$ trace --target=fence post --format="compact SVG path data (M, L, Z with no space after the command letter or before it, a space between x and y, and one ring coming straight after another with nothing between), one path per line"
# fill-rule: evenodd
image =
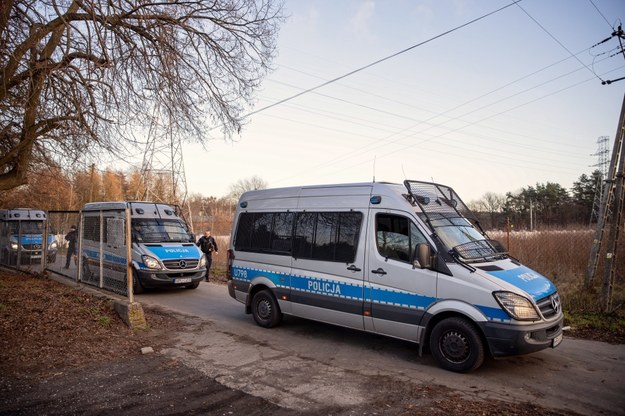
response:
M41 271L42 275L46 270L47 266L48 248L48 237L49 219L49 215L48 211L45 211L45 218L43 230L42 243L42 250Z
M133 279L132 268L132 250L131 243L132 245L131 228L131 212L129 207L127 205L125 212L125 241L126 245L127 267L126 274L127 272L127 291L130 304L134 303Z
M506 226L507 244L507 248L509 254L511 252L510 241L510 219L508 216L506 219Z

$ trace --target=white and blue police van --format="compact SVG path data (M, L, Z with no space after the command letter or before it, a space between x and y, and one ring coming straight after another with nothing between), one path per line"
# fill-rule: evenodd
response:
M195 244L195 239L186 223L177 213L175 208L166 204L138 201L121 201L117 202L99 202L87 203L82 210L81 250L82 280L89 280L100 271L106 269L126 275L127 257L124 220L126 208L130 211L131 249L134 293L139 293L148 288L160 288L183 287L190 289L196 289L204 278L206 271L206 260L204 255Z
M436 183L407 180L402 184L376 183L313 186L249 191L240 197L233 224L228 260L228 288L230 296L242 303L259 326L275 327L286 314L412 341L419 344L419 354L428 349L441 367L455 372L468 372L477 369L487 356L500 357L529 353L558 346L562 340L563 314L557 289L550 280L511 257L500 243L490 240L453 189Z
M17 208L13 209L0 209L0 263L7 265L41 264L44 254L45 228L47 224L47 216L45 211L28 208ZM47 255L47 262L53 264L56 260L58 245L54 236L51 232L48 236Z

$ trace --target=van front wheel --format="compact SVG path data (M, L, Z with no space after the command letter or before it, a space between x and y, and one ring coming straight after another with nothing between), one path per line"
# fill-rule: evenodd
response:
M441 321L433 328L429 342L431 353L441 367L447 370L464 373L472 371L480 367L484 360L485 356L485 350L483 342L478 331L473 324L465 319L457 317L451 317Z
M267 328L272 328L279 324L282 318L282 314L277 303L272 293L269 290L265 289L258 292L253 296L251 308L254 319L258 325Z
M138 274L136 273L134 269L133 270L132 274L133 284L133 294L141 294L145 292L144 288L138 278Z

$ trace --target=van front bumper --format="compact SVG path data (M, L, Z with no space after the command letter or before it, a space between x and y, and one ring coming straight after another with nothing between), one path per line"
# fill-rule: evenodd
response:
M485 322L480 324L484 333L493 357L501 357L526 354L542 350L548 348L555 348L560 342L562 338L563 316L561 315L557 320L528 325L516 325L494 322Z
M157 270L137 270L137 276L141 285L145 288L161 288L187 286L193 284L198 283L204 279L206 274L206 269L200 269L200 270L180 272Z

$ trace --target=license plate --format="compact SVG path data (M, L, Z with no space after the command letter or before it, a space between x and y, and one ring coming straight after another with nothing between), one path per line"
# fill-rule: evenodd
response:
M178 284L179 283L188 283L192 282L192 278L178 278L174 280L174 283Z
M561 332L559 335L555 337L552 341L552 348L553 348L557 347L562 341L563 339L563 335Z

